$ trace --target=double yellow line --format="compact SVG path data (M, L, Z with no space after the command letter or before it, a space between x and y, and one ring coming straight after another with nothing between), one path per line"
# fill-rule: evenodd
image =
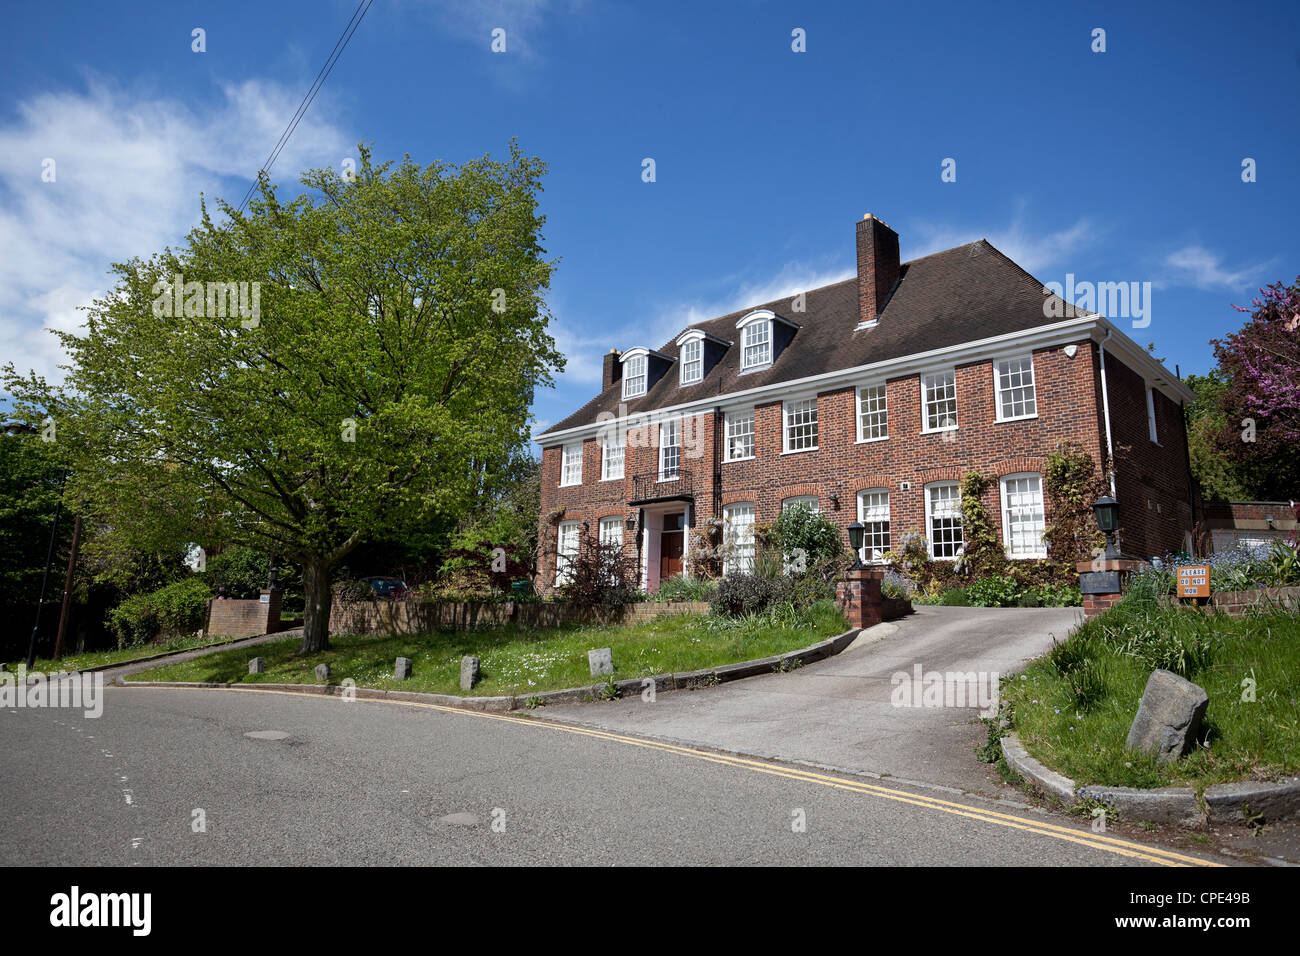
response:
M365 701L428 709L453 714L507 722L536 729L542 728L655 750L741 769L868 795L1040 835L1162 866L1220 866L1224 864L1096 833L900 790L885 787L859 780L679 745L563 723L419 702L368 698L356 698ZM319 694L249 687L245 688L193 688L203 690L234 690L238 692L280 694L290 696L321 698Z

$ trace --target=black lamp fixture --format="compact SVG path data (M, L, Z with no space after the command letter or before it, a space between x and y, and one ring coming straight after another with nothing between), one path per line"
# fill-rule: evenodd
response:
M276 588L278 572L278 566L273 562L269 565L267 589L272 591Z
M864 570L865 566L861 560L861 550L863 542L865 527L861 522L855 521L848 526L847 532L850 545L854 555L854 561L849 570Z
M629 514L625 520L625 526L627 530L635 530L637 526L637 516L634 514Z
M1114 537L1118 527L1118 501L1109 495L1104 495L1095 502L1093 508L1098 527L1105 534L1106 542L1104 555L1105 559L1117 559L1121 556L1115 545Z

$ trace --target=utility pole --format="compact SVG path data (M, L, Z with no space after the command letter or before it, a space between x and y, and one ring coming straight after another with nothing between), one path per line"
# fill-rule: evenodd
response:
M78 515L74 522L74 527L66 576L61 609L53 656L54 661L61 660L63 642L70 613L74 570L78 552L82 523L82 519Z

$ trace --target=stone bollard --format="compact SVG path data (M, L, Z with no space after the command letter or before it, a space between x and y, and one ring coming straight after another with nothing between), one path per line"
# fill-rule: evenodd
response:
M395 662L394 678L400 680L410 679L412 671L412 662L410 658L398 657Z
M249 674L259 674L264 673L264 659L260 657L255 657L249 661L248 670Z
M1126 749L1153 754L1163 763L1173 762L1187 754L1195 744L1200 726L1208 706L1208 695L1203 688L1170 671L1157 669L1150 676L1126 741Z
M328 663L323 663L316 666L315 671L317 682L323 684L329 681L331 671Z
M465 691L471 690L480 680L481 663L479 657L465 656L461 658L460 683L460 690Z
M612 674L614 670L612 659L612 653L610 648L588 650L590 675L597 676Z

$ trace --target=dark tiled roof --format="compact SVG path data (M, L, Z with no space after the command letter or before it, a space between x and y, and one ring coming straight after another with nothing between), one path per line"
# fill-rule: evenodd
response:
M859 316L857 276L805 293L806 312L792 313L790 297L753 306L692 326L735 343L700 383L679 387L677 363L643 396L626 402L631 414L860 366L1059 322L1044 315L1044 286L984 239L902 264L899 283L874 327L855 331ZM767 309L802 326L769 369L739 375L740 348L736 321L756 309ZM616 413L622 400L621 381L610 386L576 412L551 427L542 436L595 422L601 412ZM676 359L679 351L675 341L684 329L657 350Z

